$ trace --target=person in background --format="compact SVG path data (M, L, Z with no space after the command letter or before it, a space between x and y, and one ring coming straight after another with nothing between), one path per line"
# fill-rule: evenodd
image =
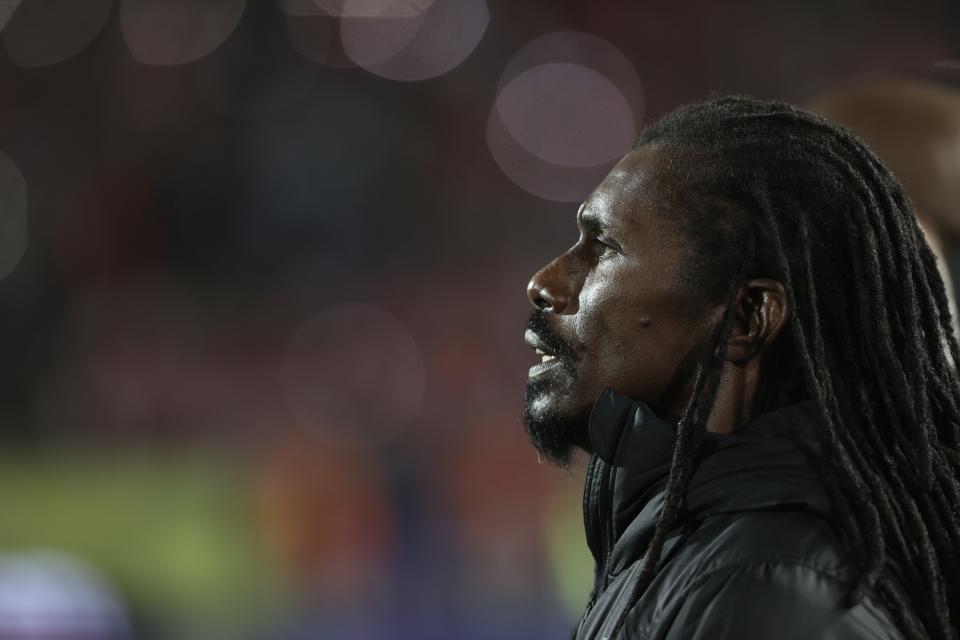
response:
M937 258L950 302L956 333L960 328L957 322L956 293L945 257L945 249L960 240L960 92L943 85L917 80L887 77L867 79L820 93L808 102L807 107L812 111L849 128L863 140L892 171L904 187L913 204L917 220Z

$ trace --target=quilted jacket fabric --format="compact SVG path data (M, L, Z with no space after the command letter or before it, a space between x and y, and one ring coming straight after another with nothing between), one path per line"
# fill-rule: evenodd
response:
M652 584L628 612L619 638L632 640L813 639L903 639L893 616L876 594L870 593L861 604L847 610L841 601L857 571L842 542L817 465L816 407L809 399L766 413L731 434L706 433L680 520L667 537ZM660 509L672 454L675 426L658 418L647 405L606 389L591 413L590 434L594 450L588 469L584 500L584 513L588 544L596 562L594 593L571 638L589 640L608 638L617 620L625 611ZM906 589L896 569L892 569L899 589Z

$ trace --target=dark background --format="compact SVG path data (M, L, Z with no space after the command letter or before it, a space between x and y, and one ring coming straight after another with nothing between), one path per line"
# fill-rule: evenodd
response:
M567 473L539 464L518 422L526 371L535 359L520 338L530 308L523 289L535 269L575 240L575 209L644 125L680 103L714 93L738 92L802 103L816 93L873 74L900 74L953 84L960 76L960 4L942 2L585 2L428 0L312 3L308 0L26 0L0 33L0 260L0 505L0 635L15 625L85 625L92 606L103 637L184 638L563 638L584 605L593 574L579 519L582 465ZM4 21L15 2L0 3Z

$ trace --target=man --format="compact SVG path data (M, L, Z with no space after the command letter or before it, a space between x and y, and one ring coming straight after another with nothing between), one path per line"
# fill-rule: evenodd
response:
M576 213L580 236L575 244L535 274L527 287L535 308L524 337L542 359L529 370L523 424L542 456L566 466L575 446L590 451L584 505L588 543L596 561L594 591L573 637L587 639L956 638L960 491L960 384L946 354L960 362L943 283L902 189L875 157L848 131L788 105L737 97L712 100L678 109L649 128Z

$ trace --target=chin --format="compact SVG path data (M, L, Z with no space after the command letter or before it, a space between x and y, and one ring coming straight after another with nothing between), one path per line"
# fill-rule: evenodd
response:
M572 407L574 397L572 385L558 385L556 380L544 380L530 379L527 384L524 402L523 421L525 431L541 457L562 468L569 468L576 447L589 450L589 435L588 428L591 405L577 408Z

